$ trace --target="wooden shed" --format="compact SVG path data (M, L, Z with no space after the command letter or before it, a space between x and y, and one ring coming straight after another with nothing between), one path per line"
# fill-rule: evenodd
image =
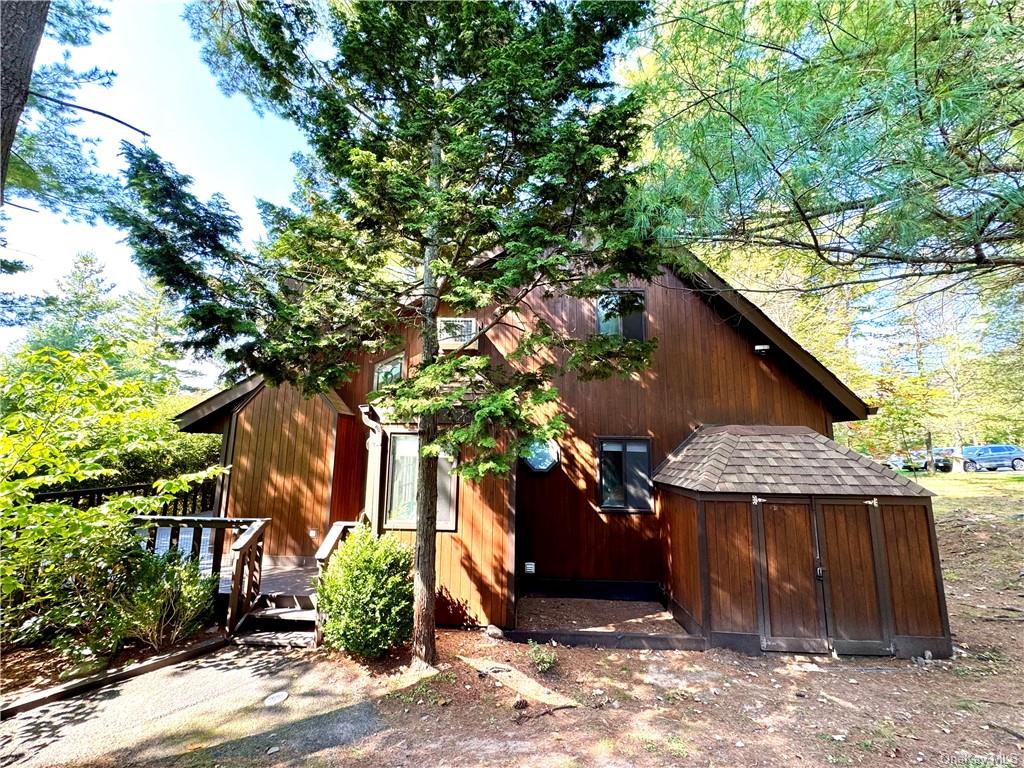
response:
M765 650L919 656L929 650L934 657L949 657L952 649L929 490L804 426L703 426L684 441L655 469L654 478L665 561L665 591L674 614L689 632L705 636L708 646L726 646L751 653Z

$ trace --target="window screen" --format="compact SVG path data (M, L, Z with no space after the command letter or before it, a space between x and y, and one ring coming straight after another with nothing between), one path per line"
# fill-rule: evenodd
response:
M599 444L599 484L600 506L608 508L630 509L647 511L652 509L652 486L651 482L649 441L629 439L602 439Z
M416 434L393 434L390 438L388 477L388 489L384 524L390 528L414 528L416 524L416 497L418 474L419 440ZM452 472L454 463L450 457L442 455L438 461L438 477L437 530L456 530L457 477Z

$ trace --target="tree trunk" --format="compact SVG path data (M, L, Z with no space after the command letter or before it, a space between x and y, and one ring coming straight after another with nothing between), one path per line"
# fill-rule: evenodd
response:
M49 0L4 0L0 5L0 152L0 205L4 199L9 159L13 145L17 126L26 102L35 58L44 30L50 4Z
M438 461L437 456L426 456L421 452L418 462L414 605L413 657L432 666L436 658L435 634L436 556L437 471ZM427 233L428 244L424 250L423 271L423 298L421 308L422 336L423 348L421 365L426 366L434 362L438 355L437 319L438 313L437 287L433 267L438 250L439 233L436 223L431 223ZM437 435L437 415L432 413L421 415L419 419L419 444L421 449L435 440ZM438 135L435 129L431 147L429 187L436 192L440 187L440 171L441 153Z

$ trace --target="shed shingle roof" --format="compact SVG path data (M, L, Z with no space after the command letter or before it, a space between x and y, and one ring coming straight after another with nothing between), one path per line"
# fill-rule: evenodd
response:
M851 449L843 447L811 429L803 427L725 425L701 427L680 444L655 470L653 482L702 493L783 494L829 496L932 496L932 492Z

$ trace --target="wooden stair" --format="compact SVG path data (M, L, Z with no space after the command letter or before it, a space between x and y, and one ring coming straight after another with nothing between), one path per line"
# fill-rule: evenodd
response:
M233 644L248 646L288 648L310 648L316 646L316 626L317 614L314 595L263 594L258 598L252 610L248 612L240 622L232 639Z

